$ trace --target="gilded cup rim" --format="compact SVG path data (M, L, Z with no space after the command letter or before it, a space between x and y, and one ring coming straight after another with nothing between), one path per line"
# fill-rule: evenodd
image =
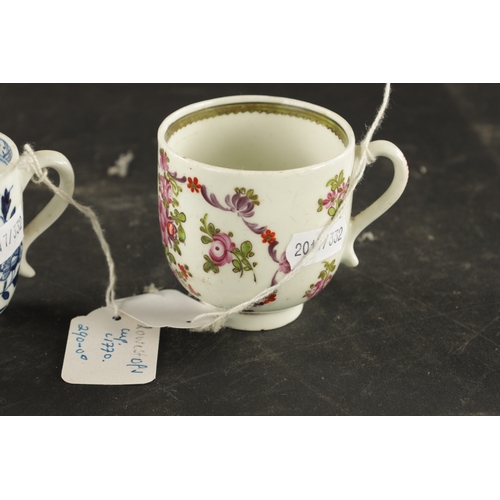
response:
M335 112L321 106L304 101L283 97L259 95L237 95L201 101L182 107L166 117L161 124L158 130L158 143L161 148L166 150L169 156L198 165L210 170L226 174L233 171L239 175L280 175L293 173L298 174L325 167L331 163L351 154L355 145L355 138L351 127L347 121ZM218 115L218 110L224 108L224 114L252 111L280 114L289 114L314 121L328 128L339 137L345 147L341 153L322 162L288 170L255 170L251 169L239 170L233 170L223 167L206 163L181 155L169 146L168 139L177 131L193 122Z

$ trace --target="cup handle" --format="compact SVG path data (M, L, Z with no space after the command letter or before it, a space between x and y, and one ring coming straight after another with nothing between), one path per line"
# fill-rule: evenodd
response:
M369 143L369 150L374 157L382 156L388 158L393 163L394 171L394 177L388 189L372 204L356 216L351 218L347 234L347 238L341 260L342 263L349 267L354 267L358 265L359 261L354 251L353 245L358 235L371 223L378 218L384 213L399 199L403 192L408 181L409 170L406 160L402 152L392 143L384 140L380 140ZM355 154L359 155L359 145Z
M20 266L20 274L25 277L33 277L35 273L34 269L29 265L26 259L27 251L35 239L39 236L57 220L67 207L67 202L55 194L48 203L34 218L24 230L23 253ZM53 151L39 151L35 153L41 168L52 168L59 174L59 188L70 196L72 196L74 189L74 173L71 165L65 156L60 153ZM32 176L32 171L20 170L21 179L23 191Z

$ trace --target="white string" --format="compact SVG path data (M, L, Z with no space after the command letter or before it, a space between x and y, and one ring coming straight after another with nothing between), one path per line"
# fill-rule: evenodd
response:
M44 183L58 196L67 203L72 205L89 219L105 255L109 271L109 282L105 297L107 306L113 308L115 317L119 317L119 309L115 299L115 288L116 280L115 267L109 246L105 239L102 228L96 215L92 209L81 204L51 182L48 178L46 169L42 169L31 146L27 144L24 148L24 152L20 159L20 163L27 163L35 175L33 179L34 183ZM299 263L296 267L275 285L264 290L251 299L232 308L199 315L192 320L193 323L206 318L214 318L211 322L203 326L193 329L197 331L219 331L230 317L246 310L276 292L279 288L292 279L312 260L318 250L326 240L331 229L345 209L347 203L343 202L329 224L325 226L320 234L318 242L313 248ZM354 166L350 182L346 192L345 200L350 196L363 176L366 166L376 161L368 147L375 132L382 122L389 102L391 88L390 84L386 84L383 101L371 126L366 135L360 143L360 155Z
M32 180L36 183L43 183L49 187L53 192L67 203L72 205L89 219L100 243L102 249L105 255L109 271L109 283L107 288L105 297L106 301L106 306L113 308L115 317L119 316L118 306L115 301L115 292L114 290L116 281L115 266L111 254L110 248L105 239L102 228L96 215L92 209L79 203L64 191L52 183L48 178L46 168L42 169L34 152L30 145L27 143L24 147L24 152L20 158L20 164L25 163L33 172L35 176Z
M391 89L391 84L386 84L382 103L371 126L359 145L360 149L359 159L355 163L344 201L340 206L332 219L323 229L319 236L318 241L307 255L303 257L296 267L289 273L284 276L278 283L264 290L249 300L229 309L216 311L199 315L192 320L193 323L203 319L213 318L213 320L205 325L194 329L196 331L211 331L215 332L219 331L230 317L246 310L265 299L270 295L277 292L279 288L292 279L312 260L327 238L331 229L344 211L347 205L346 201L361 180L363 176L366 166L374 162L375 158L368 149L370 143L375 132L381 124L388 106Z

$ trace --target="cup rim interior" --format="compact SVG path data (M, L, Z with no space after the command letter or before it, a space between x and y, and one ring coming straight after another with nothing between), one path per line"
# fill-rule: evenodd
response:
M169 139L179 130L193 123L213 117L229 114L247 112L258 112L289 115L309 120L324 126L334 133L344 145L344 150L326 161L316 164L307 165L290 170L286 172L306 170L323 166L332 160L336 160L348 154L355 144L353 131L348 122L336 113L320 106L303 101L280 97L247 95L249 96L232 96L202 101L183 107L166 117L158 129L158 142L161 148L167 149L168 153L182 160L186 160L211 169L227 172L232 169L210 164L183 156L175 151L169 144ZM283 170L268 170L264 171L258 170L246 169L236 171L240 174L263 173L270 175Z

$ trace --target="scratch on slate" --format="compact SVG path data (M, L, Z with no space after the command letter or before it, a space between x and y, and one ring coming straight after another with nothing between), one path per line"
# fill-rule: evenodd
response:
M258 346L263 350L267 356L275 362L289 374L291 380L296 380L300 383L309 391L313 393L321 399L329 404L334 407L339 414L345 414L345 412L340 408L338 403L323 393L317 388L307 382L301 377L297 377L297 373L293 371L290 371L288 364L283 361L279 356L272 352L272 350L268 348L263 346Z
M481 330L478 332L474 329L464 324L452 317L447 314L442 312L420 300L392 286L387 284L357 270L354 269L350 272L355 272L362 276L370 279L376 283L407 297L430 310L436 313L436 315L441 316L445 318L459 326L473 333L474 334L464 345L459 348L460 352L463 353L470 341L481 334L486 328L499 319L499 316L493 320ZM493 342L489 339L482 337L491 342Z
M497 316L480 330L476 332L474 330L474 334L463 344L455 351L458 353L462 354L466 349L470 342L479 336L483 337L484 338L481 334L491 325L500 319L500 316ZM493 344L497 345L499 345L494 342L492 342Z

